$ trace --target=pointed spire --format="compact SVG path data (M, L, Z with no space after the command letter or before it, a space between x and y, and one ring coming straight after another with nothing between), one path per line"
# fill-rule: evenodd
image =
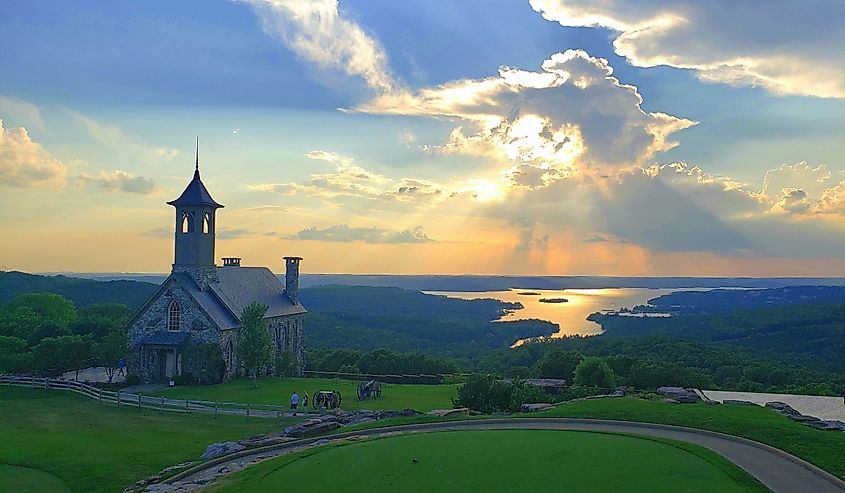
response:
M196 155L195 168L194 179L200 179L199 169L198 158L198 136L196 139Z

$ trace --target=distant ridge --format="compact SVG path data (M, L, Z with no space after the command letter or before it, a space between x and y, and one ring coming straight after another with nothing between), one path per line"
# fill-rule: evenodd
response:
M130 280L113 280L101 282L96 280L58 275L51 276L37 275L14 271L0 272L0 306L20 294L46 292L59 294L73 301L77 308L97 303L120 303L125 304L134 310L139 308L153 293L159 285L153 283Z
M486 275L392 275L370 274L303 274L300 279L300 287L308 287L322 285L355 285L393 287L423 291L497 291L511 288L532 289L578 289L601 288L708 288L731 287L754 288L770 288L794 286L845 286L845 278L781 277L771 278L729 277L632 277L608 276L508 276ZM98 280L133 280L160 284L168 274L148 273L62 273L68 276Z

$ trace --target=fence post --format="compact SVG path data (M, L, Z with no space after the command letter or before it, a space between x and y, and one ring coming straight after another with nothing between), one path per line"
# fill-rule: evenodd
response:
M246 412L246 416L249 417L250 415L250 405L251 404L247 403Z
M214 403L214 416L216 419L218 412L218 403L216 400Z
M186 414L189 414L189 404L187 399L185 399L185 410Z
M141 408L141 393L137 394L138 400L138 409L140 412Z
M101 405L102 403L102 389L98 389L98 400Z
M35 382L36 378L33 376L29 378L31 378L31 385L33 389L36 387Z
M164 409L164 400L165 400L163 396L161 398L160 408L160 412L163 413Z
M45 377L45 384L44 388L47 389L49 389L49 377Z
M276 408L276 417L277 419L280 418L280 410L277 406Z
M121 403L121 397L120 390L118 390L117 393L117 406L119 407Z

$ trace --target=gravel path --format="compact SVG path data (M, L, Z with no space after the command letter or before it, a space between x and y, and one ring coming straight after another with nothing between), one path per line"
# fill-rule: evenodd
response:
M778 401L786 403L804 415L814 416L824 420L838 420L845 421L845 404L842 397L819 396L741 392L720 391L704 390L704 394L712 400L721 401L729 399L749 401L762 406L767 402Z
M243 452L209 462L176 476L169 481L173 484L151 485L147 491L169 492L174 491L185 492L199 489L218 477L250 466L261 461L332 441L358 436L385 436L397 434L458 430L520 429L564 430L614 432L665 438L688 442L705 447L721 455L749 473L775 493L845 493L845 482L798 458L766 445L729 435L701 430L664 425L630 422L559 418L509 418L431 423L381 428L336 434L313 439L299 440Z

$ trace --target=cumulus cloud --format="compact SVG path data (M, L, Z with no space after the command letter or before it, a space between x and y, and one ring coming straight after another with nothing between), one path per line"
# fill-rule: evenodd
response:
M845 216L845 180L836 185L836 186L826 189L817 203L814 208L814 212L821 214L839 214Z
M379 42L354 21L349 19L339 8L337 0L242 0L254 10L259 17L265 32L280 39L286 46L300 57L323 68L339 69L349 75L361 77L371 88L379 92L392 92L399 86L388 69L387 55Z
M157 192L158 188L153 180L149 178L134 175L122 170L115 170L111 171L103 171L96 175L81 173L78 178L83 183L91 183L109 191L119 191L147 195Z
M806 161L793 164L783 164L779 167L766 172L761 191L763 201L771 198L776 200L780 197L782 190L786 188L795 188L803 190L811 197L820 198L833 174L826 165L811 166Z
M623 84L612 75L613 70L606 60L592 56L581 50L569 50L553 55L542 63L541 71L535 72L502 66L497 77L460 80L410 93L402 92L380 95L358 106L355 110L370 113L459 118L467 123L454 129L444 144L424 147L428 150L454 154L479 155L500 158L509 162L563 170L569 168L577 161L578 166L618 169L638 164L660 151L668 150L677 144L668 140L669 135L695 124L689 120L655 112L646 112L641 109L642 98L634 86Z
M25 127L5 129L0 119L0 184L13 187L32 188L61 188L66 182L68 168L63 162L53 157L37 143L33 141Z
M832 55L831 48L845 46L845 3L838 0L811 0L801 3L780 0L763 4L728 0L680 0L669 2L658 0L529 0L530 5L546 19L570 27L600 27L615 31L614 47L616 54L627 58L634 66L647 67L662 65L694 70L701 80L734 85L762 86L774 93L845 98L845 58Z
M803 190L795 188L783 188L781 196L775 203L770 210L770 212L779 213L804 214L810 211L810 202L807 193Z
M392 231L375 227L351 227L345 224L340 224L321 229L316 227L307 228L296 233L284 236L287 239L339 242L350 242L359 241L374 244L428 243L434 241L426 235L420 226L410 229L399 231Z
M335 166L335 170L328 173L313 174L303 181L283 183L253 185L248 188L254 191L268 191L288 195L298 195L317 198L336 204L351 204L357 201L359 205L376 206L381 202L383 206L408 204L423 205L443 196L441 188L433 182L412 178L394 179L367 170L354 164L351 158L326 151L318 150L305 154L311 159L328 162Z

